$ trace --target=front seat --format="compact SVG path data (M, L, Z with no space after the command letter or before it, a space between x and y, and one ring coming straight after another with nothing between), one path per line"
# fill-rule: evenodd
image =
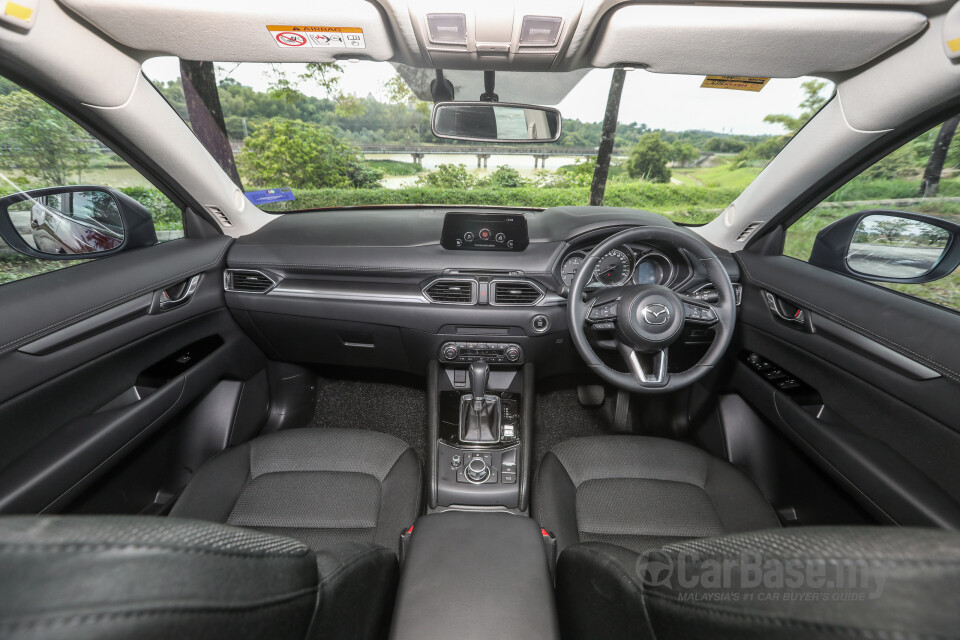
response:
M533 498L534 514L542 527L557 537L558 552L579 542L605 542L638 552L670 542L780 526L775 513L756 486L741 472L731 465L693 446L667 439L636 436L599 436L571 439L563 442L545 455L540 463Z
M170 512L173 517L207 520L295 538L314 550L319 567L319 604L314 637L360 639L385 637L398 582L398 549L401 532L412 525L420 511L421 473L417 456L406 443L390 435L374 431L314 428L281 431L260 437L217 455L199 469Z
M153 517L99 516L6 516L0 519L0 636L6 640L70 640L202 638L210 640L305 640L317 603L318 577L317 561L310 549L299 541L218 524Z

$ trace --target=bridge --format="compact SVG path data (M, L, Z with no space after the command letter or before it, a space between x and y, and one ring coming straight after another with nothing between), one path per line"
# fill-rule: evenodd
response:
M478 168L487 167L487 161L491 155L525 155L534 157L534 167L545 167L546 159L552 156L572 157L570 156L588 157L597 156L597 147L561 147L505 145L383 145L361 145L361 149L364 154L410 154L416 164L422 164L422 160L425 155L439 154L476 155ZM624 154L615 150L614 155Z

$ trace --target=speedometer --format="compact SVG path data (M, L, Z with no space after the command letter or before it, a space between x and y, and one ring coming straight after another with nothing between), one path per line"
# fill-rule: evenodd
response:
M594 274L597 280L605 286L618 286L624 284L630 276L631 272L631 260L626 253L618 249L613 249L602 257L595 268Z

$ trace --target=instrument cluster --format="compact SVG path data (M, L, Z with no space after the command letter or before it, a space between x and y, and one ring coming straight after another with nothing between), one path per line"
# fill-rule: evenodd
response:
M671 286L678 283L681 275L676 258L671 258L667 254L652 247L636 245L624 245L613 249L604 255L597 264L587 285L587 289L621 286L628 284L656 284ZM570 287L582 263L592 248L575 250L565 255L560 266L559 275L565 286ZM681 260L686 260L680 255Z

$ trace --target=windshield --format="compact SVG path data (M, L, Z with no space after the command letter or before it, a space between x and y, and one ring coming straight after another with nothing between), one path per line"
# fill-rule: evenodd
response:
M613 70L596 70L556 74L497 74L500 101L556 105L563 116L560 140L547 144L515 144L467 142L435 138L431 132L429 83L435 72L372 62L307 64L201 63L156 57L144 64L145 73L254 204L267 211L282 212L362 205L486 205L540 208L589 204ZM676 221L693 224L707 222L729 205L788 141L830 97L833 85L814 78L780 79L732 88L709 87L702 76L672 76L633 71L626 73L602 204L662 212ZM446 72L453 79L457 100L478 100L483 81L465 80L467 72Z

